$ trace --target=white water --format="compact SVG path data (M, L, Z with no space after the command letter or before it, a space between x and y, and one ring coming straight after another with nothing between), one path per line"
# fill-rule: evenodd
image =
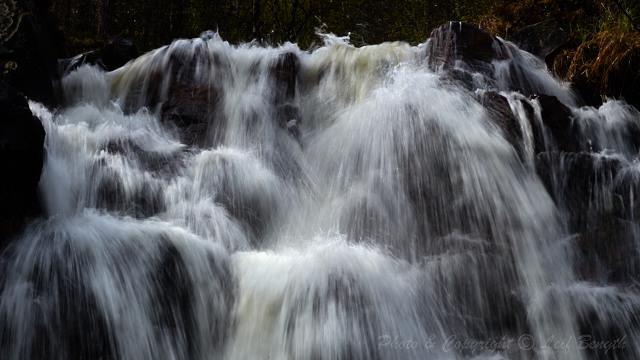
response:
M422 46L392 43L356 48L330 35L325 46L308 53L290 44L277 48L229 44L209 33L203 39L183 40L145 55L109 74L86 65L67 75L63 82L68 105L54 112L32 102L32 109L45 125L47 159L40 183L48 218L36 221L5 255L2 265L5 275L0 301L0 343L5 358L242 359L417 359L499 358L582 359L589 356L573 339L581 334L578 324L581 314L593 312L623 328L628 356L640 356L636 313L640 299L632 290L582 281L574 275L574 248L562 209L558 209L535 172L531 124L522 102L540 111L536 102L510 90L504 65L495 63L497 83L480 90L497 90L506 95L524 134L524 161L491 120L472 92L452 85L426 65ZM634 155L618 135L619 123L640 121L623 103L611 101L599 109L573 107L577 119L607 147L631 162ZM160 120L161 107L173 97L172 81L183 85L191 95L204 90L206 127L180 129ZM573 106L573 95L534 61L525 56L528 79ZM300 63L293 94L284 95L272 71L284 53L293 53ZM192 61L191 72L171 66L176 57ZM296 108L282 122L282 106ZM564 347L548 344L553 340L567 340ZM507 346L487 345L498 338ZM593 119L606 118L603 126Z

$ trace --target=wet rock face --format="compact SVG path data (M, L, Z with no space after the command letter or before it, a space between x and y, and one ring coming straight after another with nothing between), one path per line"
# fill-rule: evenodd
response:
M287 52L279 56L275 65L271 67L270 72L274 86L274 97L273 101L275 108L278 125L286 129L298 140L300 136L299 124L300 118L300 112L298 108L294 103L295 102L297 82L300 67L299 60L296 54L291 52Z
M640 270L640 262L637 258L628 255L636 253L636 241L634 237L639 229L638 224L612 216L601 219L592 225L589 231L584 231L576 235L576 240L578 253L576 257L576 274L580 277L587 280L593 280L604 283L609 282L627 284L638 283Z
M523 134L518 122L509 105L508 101L505 97L494 91L487 91L478 96L478 99L480 103L486 110L492 123L498 127L502 132L504 137L509 141L521 157L522 158L524 150L523 147Z
M619 197L622 205L617 210L617 215L621 218L630 221L638 222L640 219L640 172L633 168L628 168L622 170L616 178L613 189L614 194Z
M31 113L26 99L4 82L0 86L0 111L2 115L0 122L0 166L3 170L0 179L0 238L0 250L10 236L20 229L27 217L37 215L40 210L38 199L38 185L43 163L43 148L45 132L39 120Z
M274 66L272 66L271 72L276 85L275 94L275 102L280 103L292 100L295 96L298 74L300 65L299 60L296 54L291 52L287 52L279 56L278 60Z
M480 29L474 25L462 22L450 22L439 27L432 31L430 37L431 43L428 50L429 62L429 66L435 69L440 68L449 68L453 67L456 61L463 61L473 70L488 74L493 71L491 64L492 60L498 60L505 59L502 49L503 45L492 35Z
M546 64L552 64L554 56L569 40L567 31L559 24L557 20L550 19L541 22L523 27L510 37L510 40L517 44L521 49L529 52L545 60Z
M572 130L572 119L570 109L559 101L556 97L545 95L538 95L534 97L539 101L541 108L541 115L543 123L551 133L559 150L564 151L579 151L581 146L577 143L578 138Z
M227 126L228 109L224 107L226 96L224 87L239 80L233 70L232 59L222 50L210 46L206 38L188 40L178 40L166 47L145 55L140 61L146 64L141 71L139 63L123 69L123 85L118 89L124 92L124 107L126 112L135 112L141 108L146 107L159 114L164 125L175 129L181 140L185 145L209 146L220 142ZM300 64L300 60L295 52L288 51L271 58L257 59L250 65L248 70L254 81L260 81L259 77L266 76L267 95L266 99L269 106L270 115L278 126L298 138L300 115L296 100Z
M31 268L24 281L34 294L23 304L31 310L34 324L30 327L33 332L31 340L31 347L22 351L24 358L56 358L63 357L69 359L117 359L119 354L109 346L114 337L109 333L107 320L98 305L100 300L82 284L87 273L86 266L92 259L88 253L74 254L68 248L57 253L56 258L69 264L65 267L52 267L47 264L40 264ZM1 343L4 349L10 349L19 335L9 330L10 322L5 312L0 320ZM60 309L54 316L49 310L53 308ZM49 241L55 238L54 234L50 234ZM48 245L40 243L44 248ZM10 253L16 249L10 248Z
M182 140L188 144L199 144L206 138L214 143L219 140L217 135L224 133L223 129L225 124L220 107L224 94L218 89L217 76L223 75L226 64L210 54L203 48L196 47L193 59L180 51L175 51L169 58L171 62L171 76L167 94L161 108L163 122L176 126L182 135ZM295 137L299 137L299 128L300 112L295 102L297 82L300 64L297 55L291 52L281 54L268 70L273 89L272 103L275 111L275 120L280 127L287 130ZM210 79L200 80L196 71L203 68L211 68L217 75Z
M543 182L554 199L565 208L569 216L569 224L574 231L580 231L594 224L595 219L610 216L613 209L620 205L619 200L611 191L616 177L623 165L620 159L586 152L571 153L553 152L545 152L537 155L536 160L536 169Z
M182 141L188 144L196 144L202 141L211 126L219 126L219 123L212 121L215 113L215 109L219 100L218 93L205 86L198 86L195 85L187 87L179 87L171 90L169 98L161 105L162 119L165 124L171 124L177 127L180 131ZM217 131L214 133L221 133L221 131Z
M116 37L103 47L102 51L102 61L108 71L114 70L122 66L139 55L138 49L132 41L128 39L120 37Z
M127 223L122 223L123 233L106 235L104 229L96 228L88 218L83 229L92 229L103 241L93 247L78 246L78 242L97 240L87 238L87 233L63 227L47 231L45 222L34 222L28 239L34 250L30 257L16 263L0 262L0 287L6 299L20 295L20 289L28 289L29 293L18 306L7 311L6 301L0 314L0 345L8 354L20 354L19 358L34 359L103 359L144 358L140 353L154 358L160 357L160 349L173 349L179 358L202 359L214 349L220 352L231 321L229 313L235 298L233 279L228 261L224 255L205 249L194 258L180 241L172 241L171 237L181 234L160 232L136 238L136 233L127 233ZM149 333L143 335L150 345L142 352L132 352L132 345L118 336L140 325L140 321L149 325ZM21 244L17 242L7 249L11 258L19 257ZM16 313L24 315L25 324L16 324ZM120 305L138 310L129 312ZM204 309L213 311L205 315L201 314ZM102 280L101 288L94 285ZM132 337L141 335L128 333Z
M175 339L174 348L182 347L187 358L203 358L202 339L198 326L200 322L197 306L198 301L203 300L195 298L199 295L197 289L199 284L192 278L187 261L176 246L168 242L163 247L152 281L154 298L159 299L158 309L153 315L152 320L158 329L158 337L165 336L164 331L170 334L170 339ZM219 287L221 304L208 303L209 306L223 306L227 309L231 309L234 301L234 286L228 265L213 256L208 256L208 269L218 276L217 280ZM231 321L228 313L213 320L214 328L219 331L213 333L213 337L207 340L210 346L221 349L227 336L226 331Z
M221 73L226 65L215 56L209 56L205 45L200 44L191 48L184 48L180 47L164 49L159 58L153 65L145 79L140 79L141 83L136 85L142 89L141 98L132 104L131 110L136 110L143 105L153 109L159 107L162 122L166 125L175 127L183 143L191 145L200 144L208 138L212 138L214 143L218 140L215 136L207 136L224 133L220 128L225 124L218 119L219 104L223 94L219 91L217 75L210 75Z
M637 185L637 177L634 172L628 172L624 161L618 158L583 152L573 153L545 152L538 155L536 159L537 171L548 190L563 212L567 215L569 230L576 244L575 269L577 277L586 280L606 283L610 282L628 284L637 281L640 264L635 257L627 255L636 251L635 238L640 229L634 220L637 203L634 196Z
M524 71L524 67L530 65L517 48L470 24L458 22L450 22L432 31L427 50L428 65L433 69L440 72L443 83L472 91L489 87L504 91L517 91L538 101L542 111L543 129L534 122L534 109L524 100L523 105L532 124L535 152L538 153L546 150L545 133L550 133L552 141L560 151L579 151L585 149L574 126L571 110L556 97L545 93L548 89L544 89L538 82L537 75ZM489 91L480 90L481 94L475 97L486 110L493 124L502 130L503 135L514 147L519 154L523 154L523 136L521 127L506 98L495 90Z
M550 149L566 152L599 151L599 145L596 139L589 138L587 134L582 134L579 128L570 109L560 101L557 97L541 94L536 94L532 98L540 103L541 117L543 128L534 122L532 125L536 154ZM548 138L545 141L545 131ZM552 143L544 143L549 140ZM528 118L532 119L533 115Z

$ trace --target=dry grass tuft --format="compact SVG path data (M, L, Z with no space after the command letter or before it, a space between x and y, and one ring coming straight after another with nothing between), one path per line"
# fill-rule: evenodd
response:
M630 94L627 90L632 89L637 86L640 81L640 33L619 28L609 28L596 33L584 41L575 49L566 50L559 54L554 61L553 70L558 74L563 74L566 79L584 87L587 87L602 94L614 96L620 96L626 94L636 98L639 94Z

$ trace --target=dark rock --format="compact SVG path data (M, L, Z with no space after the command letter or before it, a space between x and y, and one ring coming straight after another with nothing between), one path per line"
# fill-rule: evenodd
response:
M184 143L191 145L211 145L220 141L224 121L220 121L220 110L218 106L222 95L217 86L222 77L227 75L226 69L230 65L223 61L219 55L210 52L205 42L184 40L179 40L171 45L160 50L151 58L145 71L131 75L137 76L129 86L125 100L125 111L133 113L144 106L159 112L161 120L164 124L175 128ZM199 68L200 73L196 74Z
M509 48L511 60L508 61L506 70L502 70L500 75L496 76L503 77L502 81L507 90L520 92L522 94L526 96L535 96L546 93L544 88L530 71L530 66L519 51L510 44Z
M12 276L4 279L0 278L0 288L3 296L19 297L21 301L15 308L3 307L0 311L0 344L5 353L17 354L26 359L121 359L128 348L120 340L122 327L137 326L136 319L122 318L116 309L103 301L105 290L127 302L148 301L146 310L136 314L146 319L157 343L149 344L153 351L160 351L158 344L169 344L179 358L203 358L204 345L220 352L231 321L230 310L233 305L235 289L227 257L205 247L198 248L197 254L202 263L192 264L183 249L188 245L172 241L166 232L130 232L120 227L110 228L96 226L95 222L82 220L82 231L78 220L70 226L54 218L35 222L22 241L12 243L0 264L0 274L10 271ZM201 332L204 322L212 330L204 338ZM203 314L201 308L213 309L205 319L196 317ZM96 288L96 271L100 271L99 278L103 280L102 287ZM16 311L21 311L18 323L11 314ZM138 286L135 293L126 290ZM94 241L91 246L83 246L88 241ZM87 229L95 238L86 234Z
M448 295L437 299L439 306L444 309L447 314L452 314L447 317L447 326L450 331L470 338L488 340L512 334L522 333L528 331L526 306L518 295L510 289L518 288L518 280L513 276L514 270L506 252L485 252L476 250L456 252L449 250L437 256L438 261L433 261L431 265L431 272L434 282L429 289Z
M71 58L63 59L59 59L59 70L60 74L66 74L71 72L75 70L79 67L86 64L98 66L104 69L104 65L102 64L101 55L99 50L95 50L84 53L78 55Z
M122 179L120 173L111 169L105 161L97 161L92 169L91 178L96 179L96 186L95 191L96 197L94 207L121 213L129 214L139 218L152 216L167 209L162 193L161 183L154 181L158 177L166 177L175 174L183 165L185 151L168 152L146 151L129 138L114 139L103 145L102 150L112 155L123 157L128 162L135 163L139 167L153 175L133 188L125 188L126 181Z
M111 71L116 69L122 66L139 55L137 48L131 40L120 37L116 37L103 47L101 51L102 55L102 62L106 69L106 70Z
M296 54L291 52L280 54L275 64L270 71L274 79L276 87L274 95L276 104L292 100L295 96L298 72L299 72L299 60Z
M502 90L517 91L527 96L543 93L547 90L536 74L532 67L543 68L544 64L530 55L523 52L513 44L502 40L474 25L462 22L451 22L433 30L427 42L426 51L428 66L432 69L440 72L445 81L451 81L470 90L481 88L498 88Z
M561 151L572 152L587 150L580 143L581 137L573 123L573 117L570 109L561 102L556 97L542 94L533 97L540 103L542 121L544 128L540 128L539 124L532 124L536 153L555 148ZM546 130L552 137L550 139L545 135ZM548 139L551 140L552 144L546 143Z
M294 105L299 69L299 60L296 54L291 52L287 52L280 55L275 63L270 70L274 85L274 96L273 100L276 110L276 120L281 127L286 129L297 139L299 139L300 133L299 126L300 116L299 109Z
M0 249L10 237L21 229L28 217L36 216L41 211L38 199L38 185L43 164L44 155L43 150L45 132L40 121L31 113L26 99L7 84L0 84L0 111L2 117L0 121L0 164L3 174L0 178L0 238Z
M42 231L47 224L43 221L36 221L30 226L34 231L27 235L25 239L33 248L32 259L46 259L47 261L18 261L22 246L21 242L13 242L7 249L0 264L2 274L10 272L12 276L3 278L0 284L3 296L15 296L18 286L29 289L29 295L22 297L19 307L6 311L0 311L0 345L5 353L19 354L24 358L35 359L54 358L77 359L112 359L110 340L106 319L99 308L97 298L83 286L83 281L88 273L86 265L91 261L91 256L86 249L72 251L70 247L56 247L62 239L63 233L59 231ZM17 329L15 321L10 321L12 313L21 309L27 314Z
M220 126L222 125L214 120L215 116L216 106L219 100L218 93L205 86L200 86L192 84L191 86L177 87L170 90L170 95L165 103L161 106L162 120L165 124L171 124L177 127L181 135L181 140L187 144L196 144L202 142L213 126ZM210 131L215 134L221 134L221 131Z
M139 218L143 218L152 216L166 209L161 189L158 184L155 184L146 182L135 188L126 188L124 181L118 174L108 169L102 169L99 173L94 172L91 177L99 179L95 189L96 199L95 207L122 214L129 214Z
M536 155L536 169L545 186L561 209L568 215L570 230L574 232L584 232L601 219L613 216L613 211L620 205L620 200L611 190L616 176L624 164L622 159L584 152L575 153L546 152Z
M187 153L182 151L168 152L147 151L142 148L130 138L119 138L121 139L112 140L105 144L102 149L112 154L119 154L126 157L131 161L135 161L144 169L157 175L172 175L180 169L183 164L183 156Z
M452 68L458 60L462 61L473 70L489 75L494 71L490 61L505 59L503 48L503 44L492 35L471 24L460 22L450 22L439 27L433 30L430 35L430 44L428 48L429 66L434 69L442 68L447 69Z
M297 106L290 104L284 104L276 107L276 117L279 125L284 128L288 130L295 138L299 140L301 133L299 127L299 122L301 117L300 112Z
M634 195L639 187L637 174L627 171L624 159L583 152L579 153L540 153L535 160L538 173L555 201L568 218L569 231L576 236L576 253L575 260L576 274L583 280L602 282L632 283L638 280L637 274L640 273L640 262L628 253L635 253L637 234L640 230L635 219L638 202Z
M617 210L616 215L626 220L638 222L640 219L640 172L635 166L631 165L621 170L615 179L615 183L613 189L614 194L619 197L623 205L615 210Z
M567 31L554 19L550 19L524 27L512 35L510 39L522 49L531 53L543 59L549 64L553 62L553 56L567 43L569 39Z
M125 106L125 112L135 112L143 107L154 109L171 99L175 91L183 91L185 95L201 93L212 85L216 85L207 83L207 79L200 77L196 79L195 72L197 67L204 69L213 69L221 65L217 58L210 59L204 46L200 44L196 47L189 40L179 40L181 44L176 43L158 50L149 61L143 72L130 73L128 76L134 77L126 89ZM195 87L201 88L196 91L191 88Z
M199 302L211 309L232 309L235 298L235 290L228 260L213 253L208 253L205 260L207 264L202 264L199 270L208 272L211 276L206 280L210 283L204 286L200 284L190 268L188 260L174 243L165 238L161 243L157 260L149 280L151 293L154 299L154 311L151 320L158 332L157 337L161 338L170 333L169 340L174 342L173 349L184 349L185 353L180 355L184 358L195 359L203 357L203 340L216 349L221 349L224 345L227 334L231 321L231 317L227 311L214 314L213 318L207 319L214 330L211 338L202 339L202 329L197 326L203 321L197 317L202 316L197 307ZM202 289L214 285L217 290L216 296L202 297Z
M598 107L603 104L603 99L601 93L599 84L595 84L584 77L586 76L579 75L575 75L571 80L570 88L575 94L580 103L589 106Z
M640 124L637 122L627 122L624 132L626 136L625 137L625 142L634 154L640 152Z
M511 109L508 101L505 97L493 91L487 91L479 95L479 102L486 110L492 123L496 125L502 132L507 141L512 145L522 159L524 155L524 147L522 130L517 119L516 118Z
M587 230L578 233L576 240L577 250L575 265L578 276L585 280L606 283L632 284L640 280L640 259L629 255L637 252L635 236L639 230L638 224L611 216L597 219Z
M441 78L445 84L449 83L453 84L453 87L461 87L467 90L472 91L474 90L475 86L472 74L466 71L454 68L441 75Z
M133 81L125 102L125 111L135 111L141 107L147 107L159 110L163 124L175 127L183 142L190 145L210 145L218 143L221 139L226 122L219 105L224 95L219 87L221 82L229 80L225 78L230 75L228 58L209 49L207 42L196 40L178 40L170 46L160 50L154 55L144 73L139 74L139 78ZM273 116L280 127L290 132L294 137L298 137L300 116L296 103L296 96L299 68L299 59L294 52L287 52L282 54L269 65L268 74L272 91ZM246 118L261 116L250 109L244 109ZM257 62L250 72L249 76L257 76L259 68Z
M190 357L194 357L198 346L191 341L196 338L197 330L192 326L198 322L195 318L197 315L191 305L193 301L193 283L186 272L186 266L178 250L169 242L164 250L157 268L158 272L154 283L158 310L154 315L153 323L156 327L172 334L171 339L180 339L183 335L186 342L186 350Z
M339 271L333 270L325 274L322 282L323 286L319 286L315 283L309 284L308 294L301 293L294 293L291 300L296 306L286 307L282 312L282 318L286 325L285 339L287 358L304 358L313 359L319 357L323 350L315 341L309 346L302 349L296 346L296 340L301 332L307 331L308 328L300 329L301 323L299 319L309 313L313 315L310 325L313 332L322 331L323 321L327 316L337 315L340 321L347 321L352 325L345 327L345 341L339 343L332 350L336 358L343 359L384 359L385 348L377 343L383 334L378 324L382 323L381 314L368 309L375 309L377 299L372 296L372 291L363 286L357 275L347 271Z
M112 71L124 65L129 61L136 58L139 54L137 49L131 40L117 36L100 49L84 53L71 58L60 60L59 65L62 73L68 73L85 64L97 66L107 71Z
M637 286L624 287L614 286L591 282L577 282L567 286L553 286L546 291L543 300L546 305L542 308L549 314L551 319L558 319L562 316L566 316L565 307L554 305L568 300L575 320L577 341L573 343L583 348L585 359L633 359L637 358L634 347L629 344L630 329L634 329L639 320L640 308L637 299Z

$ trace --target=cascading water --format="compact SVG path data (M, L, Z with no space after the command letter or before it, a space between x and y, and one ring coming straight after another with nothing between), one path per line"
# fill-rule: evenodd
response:
M46 162L40 185L48 217L36 221L3 254L0 302L0 347L3 358L118 359L531 359L639 358L640 354L640 297L632 274L640 264L634 180L640 178L631 132L640 122L638 111L620 101L608 101L600 108L579 108L567 86L554 79L536 58L497 38L490 45L498 55L483 63L439 61L437 49L451 33L435 31L428 43L414 47L399 42L354 48L343 39L325 35L325 45L307 53L290 44L271 49L252 44L232 46L210 32L195 40L182 40L144 55L109 74L85 64L63 77L66 106L55 111L30 103L46 130ZM574 233L621 208L625 226L609 225L624 259L598 257L608 245ZM547 121L548 98L529 97L536 92L558 97L557 106L570 112L570 130L579 135L569 154L558 141L558 125ZM585 162L596 167L586 198L570 191ZM619 348L593 348L619 339ZM621 264L612 278L607 261ZM585 203L576 214L574 201ZM590 346L578 340L587 333Z

